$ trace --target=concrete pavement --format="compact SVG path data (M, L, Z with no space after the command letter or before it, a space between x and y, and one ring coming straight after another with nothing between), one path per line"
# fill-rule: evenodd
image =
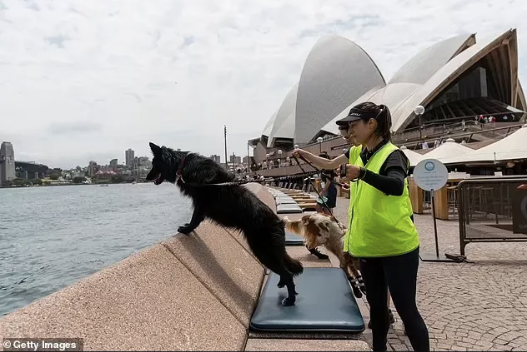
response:
M417 304L429 329L432 350L443 351L449 350L522 351L527 350L527 243L471 243L466 248L467 258L474 263L440 263L420 262L418 281ZM440 253L459 254L459 227L457 219L447 221L437 220ZM435 253L433 225L431 214L413 216L420 235L422 253ZM390 347L394 350L411 350L411 346L403 331L403 325L396 313L397 320L388 335ZM341 221L347 223L348 199L338 198L337 206L333 214ZM366 330L364 336L371 345L371 330ZM369 312L363 311L364 318L369 318ZM364 307L368 306L364 297Z

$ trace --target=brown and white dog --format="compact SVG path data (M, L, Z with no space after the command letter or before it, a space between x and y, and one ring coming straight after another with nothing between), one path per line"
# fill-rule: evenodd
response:
M344 271L350 282L355 296L361 299L363 291L365 293L365 288L360 271L359 260L348 253L344 251L344 244L346 229L343 225L336 220L333 216L321 213L312 213L314 214L304 215L300 220L290 220L286 215L283 219L286 229L304 237L308 248L313 248L323 245L339 259L340 266Z

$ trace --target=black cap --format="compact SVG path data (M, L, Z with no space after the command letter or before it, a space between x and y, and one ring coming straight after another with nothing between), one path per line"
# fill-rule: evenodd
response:
M372 118L376 118L379 114L381 112L377 111L363 111L355 108L351 108L347 116L337 121L336 122L337 125L348 125L348 124L362 119L364 120L368 120Z

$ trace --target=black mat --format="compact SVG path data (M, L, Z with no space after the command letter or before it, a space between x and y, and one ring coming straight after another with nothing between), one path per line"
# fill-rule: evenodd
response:
M295 306L284 307L281 302L288 295L285 287L281 289L276 287L280 277L274 273L270 274L259 300L258 305L251 319L250 328L256 331L275 332L283 331L288 332L346 332L359 333L365 330L364 321L348 281L342 269L338 268L304 268L304 273L295 278L297 296Z

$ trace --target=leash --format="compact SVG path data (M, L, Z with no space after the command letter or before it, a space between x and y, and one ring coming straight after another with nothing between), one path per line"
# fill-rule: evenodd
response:
M186 156L181 160L178 169L176 173L176 182L180 180L183 184L193 187L223 187L241 185L254 182L258 183L263 181L255 180L241 180L210 184L202 183L203 184L197 183L189 183L184 180L182 175L182 171L184 164ZM268 179L264 181L276 182L277 178L272 178L271 180Z
M179 164L178 171L177 169L176 176L176 182L179 181L187 185L195 187L220 186L218 187L227 186L242 185L250 182L252 181L244 180L234 181L218 183L214 184L206 184L188 183L183 179L182 172L184 164L186 158L186 154Z
M330 213L337 223L341 223L340 222L335 216L332 211L328 206L326 202L317 189L314 184L310 177L309 180L313 188L316 192L319 197L322 201L325 207ZM303 160L309 165L316 170L321 172L324 170L321 170L315 166L309 161L302 156L300 155L299 157ZM293 155L293 156L301 170L305 173L307 173L306 172L300 163L300 162L297 157L297 156Z

